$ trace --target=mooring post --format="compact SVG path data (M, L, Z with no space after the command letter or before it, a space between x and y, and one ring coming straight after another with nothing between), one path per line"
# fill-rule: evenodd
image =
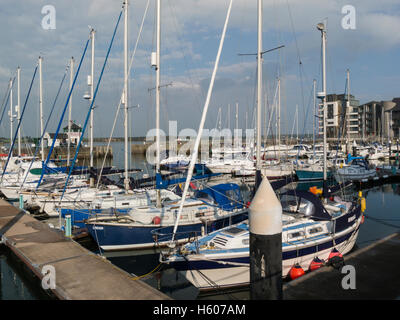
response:
M72 229L71 226L71 215L66 215L65 218L65 236L67 237L71 237L72 234L71 229Z
M250 251L250 298L253 300L278 300L282 299L282 209L281 204L270 184L267 178L263 177L249 208Z
M19 207L21 210L24 209L24 203L23 196L21 193L19 196Z

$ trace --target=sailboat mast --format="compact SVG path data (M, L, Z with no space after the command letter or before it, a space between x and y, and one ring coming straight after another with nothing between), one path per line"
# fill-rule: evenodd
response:
M124 182L125 191L129 190L128 164L128 109L129 103L128 80L128 38L128 19L129 15L128 14L129 0L125 0L124 11L124 134L125 138L124 143L124 163L125 167Z
M256 191L249 208L249 257L250 299L254 300L269 299L278 300L282 299L282 228L281 224L282 218L280 203L275 194L267 178L261 176L260 146L261 138L261 97L262 75L261 71L262 47L262 0L258 0L258 86L257 95L258 101L257 118L257 158L256 181L255 187ZM276 205L276 209L269 210L269 208L274 208L274 202Z
M239 128L238 112L238 103L236 103L236 116L235 114L236 120L236 130L240 129Z
M228 24L231 11L232 7L233 0L230 0L229 6L225 22L222 33L213 71L211 76L210 83L207 94L206 99L204 106L197 135L193 149L184 187L184 188L180 202L179 208L174 227L173 234L170 245L174 245L173 244L180 219L182 213L184 201L185 201L189 186L192 176L196 160L205 122L207 113L209 106L213 89L220 58Z
M67 167L69 167L70 163L70 154L71 134L71 127L72 107L72 93L71 89L72 89L73 80L74 66L74 59L75 58L71 57L70 62L70 82L69 89L71 92L71 94L71 96L69 102L68 121L68 141L67 162Z
M296 104L296 143L299 143L299 106L300 105Z
M325 55L326 47L326 31L325 26L322 22L317 25L317 30L321 31L322 51L322 95L323 117L323 174L324 192L327 178L327 168L326 163L327 159L326 140L326 108L327 110L326 101L326 59Z
M20 99L20 68L18 65L17 72L17 114L18 124L21 120ZM20 124L20 128L18 131L18 156L21 156L21 126Z
M91 42L91 65L90 86L90 103L92 104L94 92L94 51L95 35L95 31L92 27L90 34ZM94 106L92 106L92 108L90 116L90 168L93 168L93 143L94 135L93 137L94 123ZM92 177L91 180L91 185L93 185L94 181Z
M280 78L278 78L278 112L278 118L277 122L278 128L278 160L280 163L280 133L281 135L280 129L281 131L280 124L280 120L281 102Z
M13 121L14 116L13 111L13 86L12 79L10 79L10 115L10 146L11 146L13 138Z
M161 25L160 21L161 17L161 4L160 0L157 0L157 17L156 40L156 150L156 174L160 174L160 58L161 36ZM161 190L157 189L157 196L156 203L157 207L161 207L161 198L160 191Z
M256 182L255 187L256 190L261 182L261 119L262 97L262 50L263 52L262 45L262 10L263 12L262 0L258 0L258 40L257 63L257 128L256 159Z
M313 148L315 151L315 130L316 112L316 81L314 78L313 83Z
M218 112L219 118L219 123L218 127L219 131L221 131L222 125L222 112L220 107L219 110L219 114Z
M40 136L42 136L44 132L43 131L43 99L42 80L42 61L43 59L40 55L39 57L39 104L40 124ZM45 144L41 143L41 160L44 161L44 145Z
M348 152L350 152L350 133L349 135L350 124L349 120L350 120L349 116L350 110L350 82L349 69L347 69L347 92L346 111L346 126L347 140Z

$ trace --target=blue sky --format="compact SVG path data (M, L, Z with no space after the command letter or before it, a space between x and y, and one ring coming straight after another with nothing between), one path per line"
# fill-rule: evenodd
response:
M320 34L314 26L326 18L328 31L327 82L329 93L344 93L346 69L350 69L350 91L363 103L373 100L390 100L399 95L400 3L396 0L321 1L313 0L264 0L263 46L266 50L283 44L285 48L264 56L264 86L269 108L272 102L278 73L282 80L282 132L292 132L296 104L299 109L299 131L311 132L310 96L313 78L317 79L320 89ZM69 58L73 55L78 61L89 34L88 24L96 29L95 56L95 82L97 80L123 0L45 0L2 0L0 12L1 47L0 56L0 99L4 94L8 81L18 65L22 67L21 92L22 105L39 55L44 55L44 109L49 111ZM161 123L164 129L168 120L178 120L178 129L198 127L229 2L228 0L162 0L161 84L173 84L162 89ZM257 49L257 0L234 0L232 12L208 115L206 127L214 129L219 107L223 112L223 125L228 123L228 104L231 110L230 121L233 129L235 104L239 104L240 127L245 128L245 114L247 110L250 127L255 103L256 58L251 56L238 56L238 53L255 53ZM131 105L140 105L139 109L133 109L130 123L133 136L142 136L155 125L155 96L147 90L155 86L155 72L150 67L150 53L155 49L154 10L155 0L151 1L131 75ZM95 135L105 137L109 135L122 88L123 68L123 24L121 23L96 101L95 118ZM82 124L89 104L82 97L87 88L86 77L89 73L90 59L89 51L82 67L73 96L73 119ZM38 88L36 81L27 107L26 116L22 123L24 135L39 135ZM130 48L134 45L147 0L131 0L130 13ZM53 5L56 10L56 30L44 30L40 24L44 16L41 12L44 5ZM341 25L344 15L341 11L344 5L352 5L356 11L356 30L344 30ZM66 99L66 86L61 95L49 130L54 131ZM0 129L0 136L9 136L9 121L4 119ZM115 136L123 136L122 120L120 116Z

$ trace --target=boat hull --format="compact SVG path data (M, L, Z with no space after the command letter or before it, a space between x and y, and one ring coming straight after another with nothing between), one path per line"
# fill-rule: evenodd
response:
M143 249L161 246L165 246L169 243L170 237L155 239L153 233L162 228L162 233L166 235L173 235L174 224L166 226L155 225L133 226L126 224L105 223L99 224L93 222L84 224L91 235L102 249L106 251L121 250ZM202 232L208 233L228 226L232 224L240 222L248 218L247 212L242 212L223 217L213 221L191 223L193 224L178 225L175 240L188 241L188 235L194 236L202 234Z
M248 286L250 282L250 272L249 265L245 266L232 267L232 265L227 264L227 267L222 270L223 266L221 265L216 266L209 265L210 269L203 268L200 275L200 271L194 269L182 271L183 275L195 286L201 291L212 290L216 290L215 283L219 289L224 288L231 288L235 287ZM358 233L358 229L351 240L335 246L332 246L324 250L318 251L318 254L314 253L301 256L301 258L291 258L285 259L285 253L283 253L282 270L282 277L286 278L294 264L299 263L304 270L308 270L313 259L317 256L322 260L327 260L331 251L335 248L343 254L349 253L354 246ZM241 258L231 259L231 261L222 261L226 263L232 262L249 264L249 260L247 256L246 258ZM213 284L208 283L205 279L212 279Z
M300 170L297 170L295 171L298 178L298 180L302 181L315 180L322 180L324 175L322 171L301 170ZM329 178L332 176L331 172L327 172L327 178Z
M336 181L340 183L348 181L356 181L364 179L372 178L376 176L376 171L374 170L369 170L363 173L346 173L336 172L334 175Z
M244 286L249 285L250 279L249 250L239 252L213 258L211 254L206 256L202 255L189 255L184 259L176 260L170 263L175 269L179 271L195 286L200 290L211 290ZM351 251L355 244L357 238L362 218L360 206L336 222L338 231L334 237L330 236L326 236L320 241L311 242L308 245L288 246L283 245L282 252L282 277L286 278L294 264L298 263L305 271L309 270L310 265L313 259L317 257L322 260L327 261L330 254L334 248L344 255ZM354 221L349 227L349 220ZM354 215L355 220L352 220Z

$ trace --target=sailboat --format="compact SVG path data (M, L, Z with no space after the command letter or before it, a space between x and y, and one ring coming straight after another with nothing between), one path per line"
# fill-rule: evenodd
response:
M42 162L37 160L35 156L31 157L25 157L21 155L21 141L20 137L21 125L29 98L37 70L39 69L40 109L40 115L42 119L42 84L41 77L42 57L39 57L38 65L36 66L22 111L20 105L20 68L17 69L18 97L18 103L17 107L18 115L18 125L15 133L13 135L13 129L11 128L12 143L9 152L1 177L0 191L9 199L17 199L21 190L28 189L35 189L38 179L37 170L41 170ZM65 179L65 174L57 171L57 166L50 161L47 168L46 176L43 182L43 187L53 187L60 186ZM13 157L13 150L16 140L18 140L18 157ZM12 108L10 108L10 121L12 126L13 119ZM12 84L10 84L10 103L12 103ZM41 120L41 133L43 133L43 125Z
M334 176L337 182L340 183L348 181L357 181L365 179L372 178L377 176L377 172L375 168L369 165L367 161L364 157L353 157L349 153L347 160L348 165L341 168L335 168L334 172Z
M357 203L344 201L337 198L322 205L321 200L310 192L304 191L289 190L281 195L280 200L283 208L282 227L282 278L288 277L291 269L297 264L304 270L310 270L314 261L326 262L337 252L343 255L351 251L356 241L363 216L361 208L361 198ZM173 252L169 251L161 252L160 261L182 272L191 283L200 290L217 289L249 285L249 268L250 264L249 253L249 225L247 220L201 237Z
M127 163L127 156L128 148L125 148L125 171L124 188L111 184L94 186L92 175L90 186L86 185L86 188L77 189L64 186L64 189L52 190L48 192L36 192L32 195L28 194L32 206L38 206L40 210L50 216L56 216L62 214L63 209L67 209L68 214L72 215L73 221L79 220L82 215L86 217L91 214L88 210L97 210L114 208L123 210L138 205L142 205L149 202L154 196L141 190L130 190L128 173L133 170L128 170ZM84 98L88 98L93 106L95 97L94 88L94 39L95 31L91 27L90 34L90 38L92 55L91 62L91 74L88 78L88 84L90 87L90 93ZM91 176L94 172L97 176L97 170L94 170L93 165L92 139L93 137L93 113L90 109L91 149L90 156ZM127 32L125 32L125 61L124 65L125 79L124 84L126 84L128 76L128 71ZM73 68L73 59L71 59L71 66L69 104L69 115L71 112L71 96L74 82L76 79L77 73L73 82L72 78ZM125 85L121 99L127 110L128 102L127 86ZM103 175L114 171L119 173L119 170L103 168L100 170ZM128 142L127 130L125 130L125 143ZM173 196L170 192L164 191L169 198ZM127 127L127 117L125 117L125 127ZM75 168L75 158L71 165ZM67 107L67 103L64 108Z
M161 201L160 189L156 189L157 195L156 204L134 207L125 214L109 214L105 216L96 215L84 221L89 232L103 250L115 250L145 248L155 246L152 232L161 228L169 233L173 232L177 240L187 241L190 235L201 232L206 233L233 223L244 220L247 216L247 208L239 189L238 185L232 183L215 185L211 187L206 187L195 191L193 196L187 199L186 197L196 161L192 158L188 172L182 198L178 201ZM156 68L157 75L156 80L156 105L157 109L156 116L156 126L158 131L159 98L160 42L161 36L160 29L161 1L157 0L157 50L153 64ZM156 234L157 242L161 245L166 245L169 241L163 240ZM226 21L218 55L219 58L227 25ZM157 152L157 163L156 170L158 175L160 169L159 162L159 146ZM209 89L205 110L207 110L212 89ZM199 132L196 142L195 153L197 152L201 132ZM202 125L204 125L206 111L203 111ZM176 222L181 216L182 220L178 228ZM213 84L216 71L215 67L212 80ZM232 3L229 8L230 13Z
M323 190L323 200L319 196L320 192L314 188L313 192L309 191L289 190L280 195L280 201L283 209L282 220L282 277L287 277L293 268L301 268L305 270L312 270L315 265L320 266L334 256L340 256L349 252L354 246L362 220L365 207L365 199L360 196L352 201L346 201L336 196L331 195L327 189ZM246 285L250 283L249 224L247 220L235 225L208 234L178 248L172 246L168 251L163 251L160 255L160 262L167 264L182 272L189 281L200 290L219 289ZM320 23L317 28L321 31L323 44L323 91L326 92L324 54L326 32L324 24ZM324 109L324 138L325 136L325 122L326 96L321 93ZM326 186L326 166L324 166L324 189ZM258 8L262 11L262 2L259 2ZM262 188L266 180L264 179L259 188ZM324 159L326 159L326 151L324 147Z

